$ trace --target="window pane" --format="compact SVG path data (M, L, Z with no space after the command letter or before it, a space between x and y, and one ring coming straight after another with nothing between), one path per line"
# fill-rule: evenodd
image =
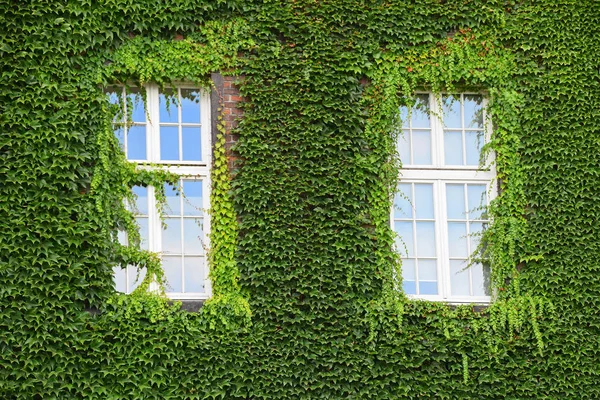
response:
M162 261L162 265L165 276L166 282L166 292L175 292L179 293L182 292L182 257L163 257Z
M121 266L115 266L113 269L114 280L115 284L115 290L119 292L123 292L126 293L127 289L127 272L126 268L121 268Z
M202 161L201 152L201 127L182 127L182 144L183 160L188 161Z
M413 150L413 164L418 165L431 165L431 140L430 131L412 130Z
M470 238L469 236L470 242L471 252L474 252L479 244L483 230L483 223L479 222L472 222L474 223L470 223L469 230L470 228Z
M486 211L481 208L487 204L486 185L469 184L467 187L468 198L469 216L470 219L481 219L484 211Z
M430 281L434 282L437 281L437 264L436 260L418 259L419 275L419 281Z
M205 268L205 257L184 257L184 268L185 274L184 278L185 286L185 293L203 293L205 290L204 285L205 275L206 277Z
M130 88L127 97L127 107L132 107L132 122L146 123L146 117L143 99L140 92L138 88Z
M183 180L183 192L185 196L183 200L183 215L188 216L199 216L203 215L202 181L198 180Z
M463 165L463 156L462 137L462 133L459 131L445 131L444 133L445 165Z
M200 92L195 89L181 89L181 103L182 123L200 123Z
M408 130L404 130L402 134L398 138L397 147L398 145L398 151L402 164L407 165L411 164L410 151L410 134Z
M446 193L447 211L447 215L448 219L466 219L465 209L464 186L461 184L446 184Z
M435 257L436 253L435 244L435 237L434 222L416 222L417 242L417 253L418 257Z
M472 276L473 290L473 296L489 296L489 268L484 268L480 263L474 264L470 267Z
M482 103L483 99L481 95L464 95L464 120L466 127L471 128L476 128L480 129L483 128L483 110Z
M148 218L140 217L136 217L136 221L139 226L140 240L140 248L143 250L149 250L149 225Z
M413 230L413 226L412 222L395 222L395 230L399 236L398 247L398 251L402 254L409 257L414 257L414 247ZM408 251L408 254L405 253Z
M127 239L126 232L122 230L119 230L117 234L117 239L120 245L127 245Z
M121 149L124 150L125 147L124 146L125 139L124 134L124 127L122 126L115 126L114 129L114 133L119 143Z
M466 151L466 164L475 166L479 165L480 156L481 152L481 148L483 144L483 131L466 131L465 141Z
M399 192L395 194L394 201L394 218L398 219L401 218L412 218L412 207L409 201L405 196L410 196L411 184L399 184Z
M451 294L453 296L470 296L469 283L469 274L468 269L463 270L467 265L465 261L459 260L450 260Z
M138 270L136 267L132 266L128 266L127 269L127 273L129 280L129 292L133 291L143 280L146 274L146 268L142 268L139 272L139 276L138 274Z
M187 254L203 254L202 231L202 219L194 219L186 218L183 220L184 228L184 252Z
M162 249L163 253L181 254L182 250L181 229L181 220L178 218L166 218L164 222L166 227L166 228L162 233Z
M416 280L416 276L415 263L414 259L403 259L401 269L402 267L402 274L403 280L414 281Z
M165 215L181 215L181 198L179 192L177 188L168 184L164 184L164 190L166 198L166 203L165 208L163 211Z
M434 219L433 194L433 184L415 184L414 187L415 194L415 198L414 202L416 214L416 218L421 219Z
M105 92L108 97L109 103L114 105L119 104L119 103L122 98L122 87L115 86L111 86L106 88Z
M400 118L402 122L402 127L409 127L408 116L408 107L404 106L400 106L402 107L399 107L399 112Z
M429 128L430 124L430 118L429 95L427 94L420 94L416 96L416 102L414 107L413 107L411 119L412 121L412 128Z
M406 295L407 294L417 294L416 289L416 282L414 281L403 280L403 289Z
M160 123L178 123L178 106L175 94L177 92L167 88L159 95L159 117Z
M443 122L446 128L462 128L460 109L460 96L448 95L444 95L442 98Z
M178 127L174 126L160 126L160 160L179 160L179 138Z
M437 287L437 282L419 281L419 294L424 295L436 295L438 294Z
M129 126L127 137L127 158L130 160L146 160L146 126L135 125L130 127Z
M132 191L136 198L135 203L135 210L136 214L143 215L148 215L148 191L147 187L139 186L133 186Z
M465 223L457 223L450 222L448 225L448 247L450 257L456 257L467 258L468 255L466 237L466 228Z

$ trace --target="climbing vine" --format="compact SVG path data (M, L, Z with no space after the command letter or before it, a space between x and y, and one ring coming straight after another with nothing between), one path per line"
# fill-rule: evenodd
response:
M68 1L0 5L0 218L0 398L78 399L333 398L482 399L599 398L600 276L598 234L598 112L600 105L598 70L600 11L598 3L502 0L383 2L331 1L115 0L100 4ZM395 236L388 221L401 165L395 152L399 105L421 89L435 93L473 91L486 92L491 139L483 151L496 168L498 193L488 210L492 220L477 252L491 264L494 301L486 307L410 300L401 292L401 263L393 247ZM135 200L130 187L175 184L178 177L156 166L143 170L128 162L113 134L112 119L123 107L111 105L103 90L112 86L141 87L150 82L162 88L186 81L210 90L212 73L238 77L243 116L233 133L218 119L211 174L210 277L214 294L198 312L187 312L150 287L163 279L159 256L140 249L135 221L127 205ZM116 264L148 268L147 278L131 296L116 295L111 271ZM118 244L117 231L128 231L129 245ZM233 150L224 145L234 135L239 138ZM228 169L232 150L237 160L234 171Z

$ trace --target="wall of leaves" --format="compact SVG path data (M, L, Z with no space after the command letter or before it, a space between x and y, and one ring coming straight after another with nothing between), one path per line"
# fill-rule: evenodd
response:
M0 353L0 397L7 399L401 398L478 399L600 399L600 247L599 242L600 138L600 3L565 0L362 1L113 0L99 1L0 2ZM212 257L217 296L198 313L184 312L153 296L114 296L111 267L125 258L152 263L151 255L119 251L113 234L128 217L118 211L129 185L171 179L136 173L120 156L106 129L107 103L101 87L114 82L193 80L208 86L211 71L244 76L240 91L247 97L237 150L241 161L232 182L224 168L222 140L215 150L219 160L214 203L218 247ZM489 92L495 127L490 150L495 151L502 193L491 209L495 221L486 238L499 300L485 310L406 300L396 288L394 269L398 267L386 218L398 166L393 157L394 116L399 96L426 85L437 91L466 86Z

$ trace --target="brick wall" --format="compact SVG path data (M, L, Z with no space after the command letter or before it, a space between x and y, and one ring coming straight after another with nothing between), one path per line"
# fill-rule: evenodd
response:
M233 173L235 173L237 156L231 149L233 145L237 142L239 135L232 133L238 124L239 119L243 116L243 111L238 107L244 100L240 94L239 89L234 83L240 80L240 77L223 76L220 74L213 74L212 78L215 85L211 101L212 105L213 135L213 141L217 133L216 124L219 114L225 124L226 151L229 169Z

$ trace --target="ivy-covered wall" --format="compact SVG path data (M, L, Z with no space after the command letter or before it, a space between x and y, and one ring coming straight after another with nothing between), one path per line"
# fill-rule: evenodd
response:
M100 2L66 1L0 2L0 398L11 399L397 398L418 399L600 399L600 224L600 151L600 3L565 0L363 1L109 0ZM494 128L488 150L495 154L500 194L489 209L494 221L485 237L485 253L492 266L496 301L485 310L408 300L398 288L398 263L388 219L399 166L394 148L397 109L402 97L422 88L440 91L467 88L488 92ZM110 125L113 112L102 89L108 84L189 81L211 88L211 74L218 72L239 84L244 115L234 131L233 118L220 109L216 135L211 198L211 275L214 296L197 314L183 311L160 296L139 291L130 296L116 295L111 270L119 262L145 266L161 277L160 260L153 254L117 244L116 231L136 229L123 203L132 185L156 185L175 179L167 172L136 171L119 150ZM235 103L236 92L221 92Z

